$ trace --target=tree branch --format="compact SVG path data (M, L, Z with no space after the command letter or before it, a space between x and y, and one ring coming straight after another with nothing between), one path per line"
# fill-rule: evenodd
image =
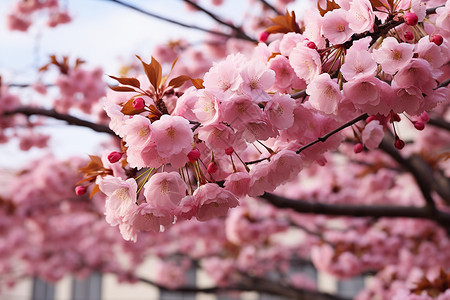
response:
M124 2L119 0L104 0L107 1L113 2L115 3L131 9L141 13L145 15L170 23L187 28L201 31L229 38L234 38L243 39L243 37L238 36L234 36L229 34L218 31L208 29L198 26L184 23L165 17L163 17L154 13L145 10L133 5Z
M281 208L289 208L300 213L309 213L336 216L365 217L372 217L379 218L383 217L392 218L398 218L402 217L407 218L426 219L434 221L446 228L450 228L450 214L438 210L434 210L429 207L399 206L379 205L368 206L366 205L350 205L328 204L314 202L310 202L303 200L296 200L290 199L270 193L264 193L261 197L276 207Z
M274 12L278 15L282 15L284 14L280 12L273 6L265 0L259 0L262 4Z
M3 115L10 116L16 114L22 114L27 116L36 115L46 116L54 119L61 120L66 122L70 125L74 125L89 128L97 132L107 133L111 135L116 136L116 135L108 126L99 124L84 120L78 118L70 115L59 113L52 109L51 110L42 108L30 107L20 107L14 110L5 112L4 111Z
M450 123L443 119L439 117L435 116L434 116L430 118L430 119L427 123L436 127L450 131Z
M326 134L307 144L303 146L298 150L295 152L298 154L302 152L302 151L319 142L324 142L330 137L336 133L358 122L367 118L369 116L365 113L347 122L336 129Z
M223 25L233 30L236 34L232 36L239 38L253 42L257 42L256 40L248 36L242 29L242 28L234 26L235 25L226 22L216 15L198 4L190 0L182 0L185 2L194 7L198 10L203 12L206 14L218 23Z

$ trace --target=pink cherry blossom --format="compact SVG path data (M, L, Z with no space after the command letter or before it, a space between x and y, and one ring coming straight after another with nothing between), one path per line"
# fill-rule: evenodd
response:
M152 141L156 144L156 148L160 156L166 158L181 153L187 154L192 149L193 134L188 120L184 119L183 117L177 116L163 115L160 119L152 123Z
M238 97L233 97L226 101L222 102L221 107L222 111L221 118L224 121L234 129L242 129L250 122L260 121L262 118L262 111L256 103L252 101L253 99L248 96L236 96Z
M294 119L293 111L295 104L295 100L290 97L290 95L282 95L277 93L272 96L272 101L268 102L265 108L265 112L269 120L273 126L278 129L286 129L293 125Z
M377 69L377 65L370 52L366 51L369 45L370 39L365 38L359 41L353 43L352 47L350 47L345 58L345 61L340 70L342 74L347 81L350 81L354 79L359 76L371 76L375 75Z
M362 134L362 141L366 148L370 150L377 148L384 136L384 132L383 127L378 120L374 120L365 125Z
M226 179L224 185L226 190L230 191L232 193L237 196L243 196L247 194L250 187L251 178L248 172L237 172L229 175Z
M276 57L272 58L269 62L269 66L275 73L275 79L274 88L279 91L284 91L288 92L290 87L292 87L293 80L297 77L293 69L289 63L289 61L286 57L281 55L277 55Z
M350 28L349 23L346 16L350 13L340 9L336 9L326 13L323 18L322 29L323 35L333 44L341 44L349 40L353 32Z
M435 78L438 73L433 73L433 70L430 65L426 60L419 58L413 58L411 62L403 67L394 77L392 84L393 87L408 88L414 86L420 89L423 93L428 94L432 92L432 91L437 85ZM420 73L420 77L416 75Z
M307 84L308 84L322 72L320 56L317 51L309 48L305 45L300 43L296 47L292 49L289 59L291 65L298 77L305 80Z
M264 91L270 88L273 84L275 80L275 72L267 67L264 63L257 61L248 61L243 67L240 73L242 80L239 91L249 96L256 102L260 102L267 101L271 97Z
M399 43L394 37L388 37L384 39L382 44L380 48L373 51L373 56L377 63L381 64L383 71L388 74L394 74L400 69L404 67L409 63L413 56L413 52L414 46L410 44L406 43Z
M148 210L156 216L170 216L173 222L179 204L186 195L188 187L181 177L179 173L175 172L163 172L152 175L150 179L144 186L144 195L147 200L148 206Z
M356 1L352 1L350 6L350 10L348 11L347 18L349 22L349 27L356 33L361 33L367 31L371 31L373 28L375 17L371 4L369 0L360 0Z
M140 115L136 115L131 118L125 121L125 128L123 129L124 135L124 139L129 147L137 149L141 149L145 147L149 143L152 136L152 127L151 123L149 119Z
M290 32L282 36L280 43L280 51L283 56L290 56L290 54L293 48L299 43L303 42L306 39L302 35L297 33L291 32Z
M342 95L338 85L335 81L331 79L329 73L323 73L316 77L308 86L306 90L307 94L310 95L309 100L308 100L312 107L327 114L335 114L338 106L338 103L342 100Z
M195 191L193 195L196 200L198 204L198 210L196 214L196 218L200 221L206 221L215 218L227 215L229 209L238 206L239 202L236 196L229 191L219 187L217 184L212 183L208 183L201 186Z

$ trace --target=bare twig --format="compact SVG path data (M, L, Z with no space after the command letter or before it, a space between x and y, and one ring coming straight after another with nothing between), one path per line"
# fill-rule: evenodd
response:
M54 119L61 120L66 122L70 125L74 125L84 127L86 127L98 132L108 133L108 134L116 136L116 135L108 126L99 124L84 120L78 118L67 114L58 113L58 112L52 109L51 110L42 108L32 107L20 107L14 110L5 112L3 115L7 115L22 114L27 116L36 115L46 116Z
M233 37L239 38L253 42L257 42L256 40L248 36L242 29L242 28L236 26L230 23L226 22L216 15L198 4L190 0L182 0L192 6L198 10L203 12L206 14L218 23L223 25L233 30L234 33Z
M263 5L270 9L278 15L283 15L283 13L278 11L277 9L268 2L265 0L259 0Z
M243 38L238 36L233 36L229 34L218 31L208 29L194 25L184 23L165 17L163 17L159 15L145 10L133 5L124 2L119 0L104 0L107 1L113 2L115 3L131 9L141 13L148 16L164 21L170 23L187 28L201 31L213 34L230 38L232 37L237 38Z

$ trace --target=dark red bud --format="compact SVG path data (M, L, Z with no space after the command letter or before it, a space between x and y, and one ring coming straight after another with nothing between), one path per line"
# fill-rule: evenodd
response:
M317 47L315 43L311 41L307 43L307 47L311 49L317 49Z
M208 164L207 171L208 173L212 174L217 172L218 168L217 164L215 162L211 162Z
M359 153L363 151L364 147L361 143L356 143L358 144L355 144L353 149L354 153Z
M414 38L414 37L413 33L412 33L408 31L409 32L405 32L404 35L404 39L407 40L413 40Z
M270 34L267 32L265 31L261 33L259 37L259 41L265 43L267 40Z
M405 24L406 23L411 26L415 26L418 22L418 18L416 14L414 13L408 13L404 15Z
M76 185L75 190L76 195L80 196L86 193L87 189L87 187L85 186L77 186Z
M443 43L443 37L440 35L437 34L430 37L430 42L432 42L439 46Z
M132 103L134 109L139 110L144 108L145 107L145 103L144 99L139 97L139 98L134 99Z
M422 121L416 121L415 123L414 121L414 126L417 130L422 131L424 129L425 125Z
M234 152L234 148L232 147L230 147L226 149L225 150L226 155L232 155Z
M397 148L399 150L403 149L405 145L404 141L398 138L396 138L395 141L394 145L396 149Z
M111 152L108 156L108 159L110 163L115 163L117 162L122 158L123 154L123 153L115 151Z
M192 149L188 154L188 158L191 163L193 163L199 159L200 157L200 151L197 149Z

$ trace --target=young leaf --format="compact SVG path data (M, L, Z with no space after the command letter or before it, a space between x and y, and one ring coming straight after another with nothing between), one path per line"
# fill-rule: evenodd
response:
M99 186L98 184L95 184L90 194L89 198L91 199L94 195L100 191Z
M340 7L336 2L335 4L335 0L326 0L326 7L324 10L320 5L320 1L317 2L317 5L320 15L323 17L326 13L335 9L339 9Z
M205 88L203 84L203 80L201 79L196 79L190 78L191 81L194 86L198 89L203 89Z
M285 33L292 32L301 33L301 31L295 19L295 14L292 10L292 14L291 15L287 10L285 15L279 15L275 17L270 19L275 25L270 27L264 31L270 34L279 33Z
M160 64L152 55L150 66L152 70L153 70L155 75L154 74L155 80L153 86L154 86L156 91L159 87L161 82L162 76L162 69Z
M168 86L173 86L171 87L176 88L181 86L187 81L192 79L190 77L185 75L181 75L181 76L176 77L170 80Z
M107 75L113 79L117 80L120 84L125 85L132 86L138 88L140 88L140 83L138 79L134 78L127 78L125 77L121 78L110 75Z
M136 90L134 88L125 86L110 86L110 90L111 89L118 92L136 92Z

